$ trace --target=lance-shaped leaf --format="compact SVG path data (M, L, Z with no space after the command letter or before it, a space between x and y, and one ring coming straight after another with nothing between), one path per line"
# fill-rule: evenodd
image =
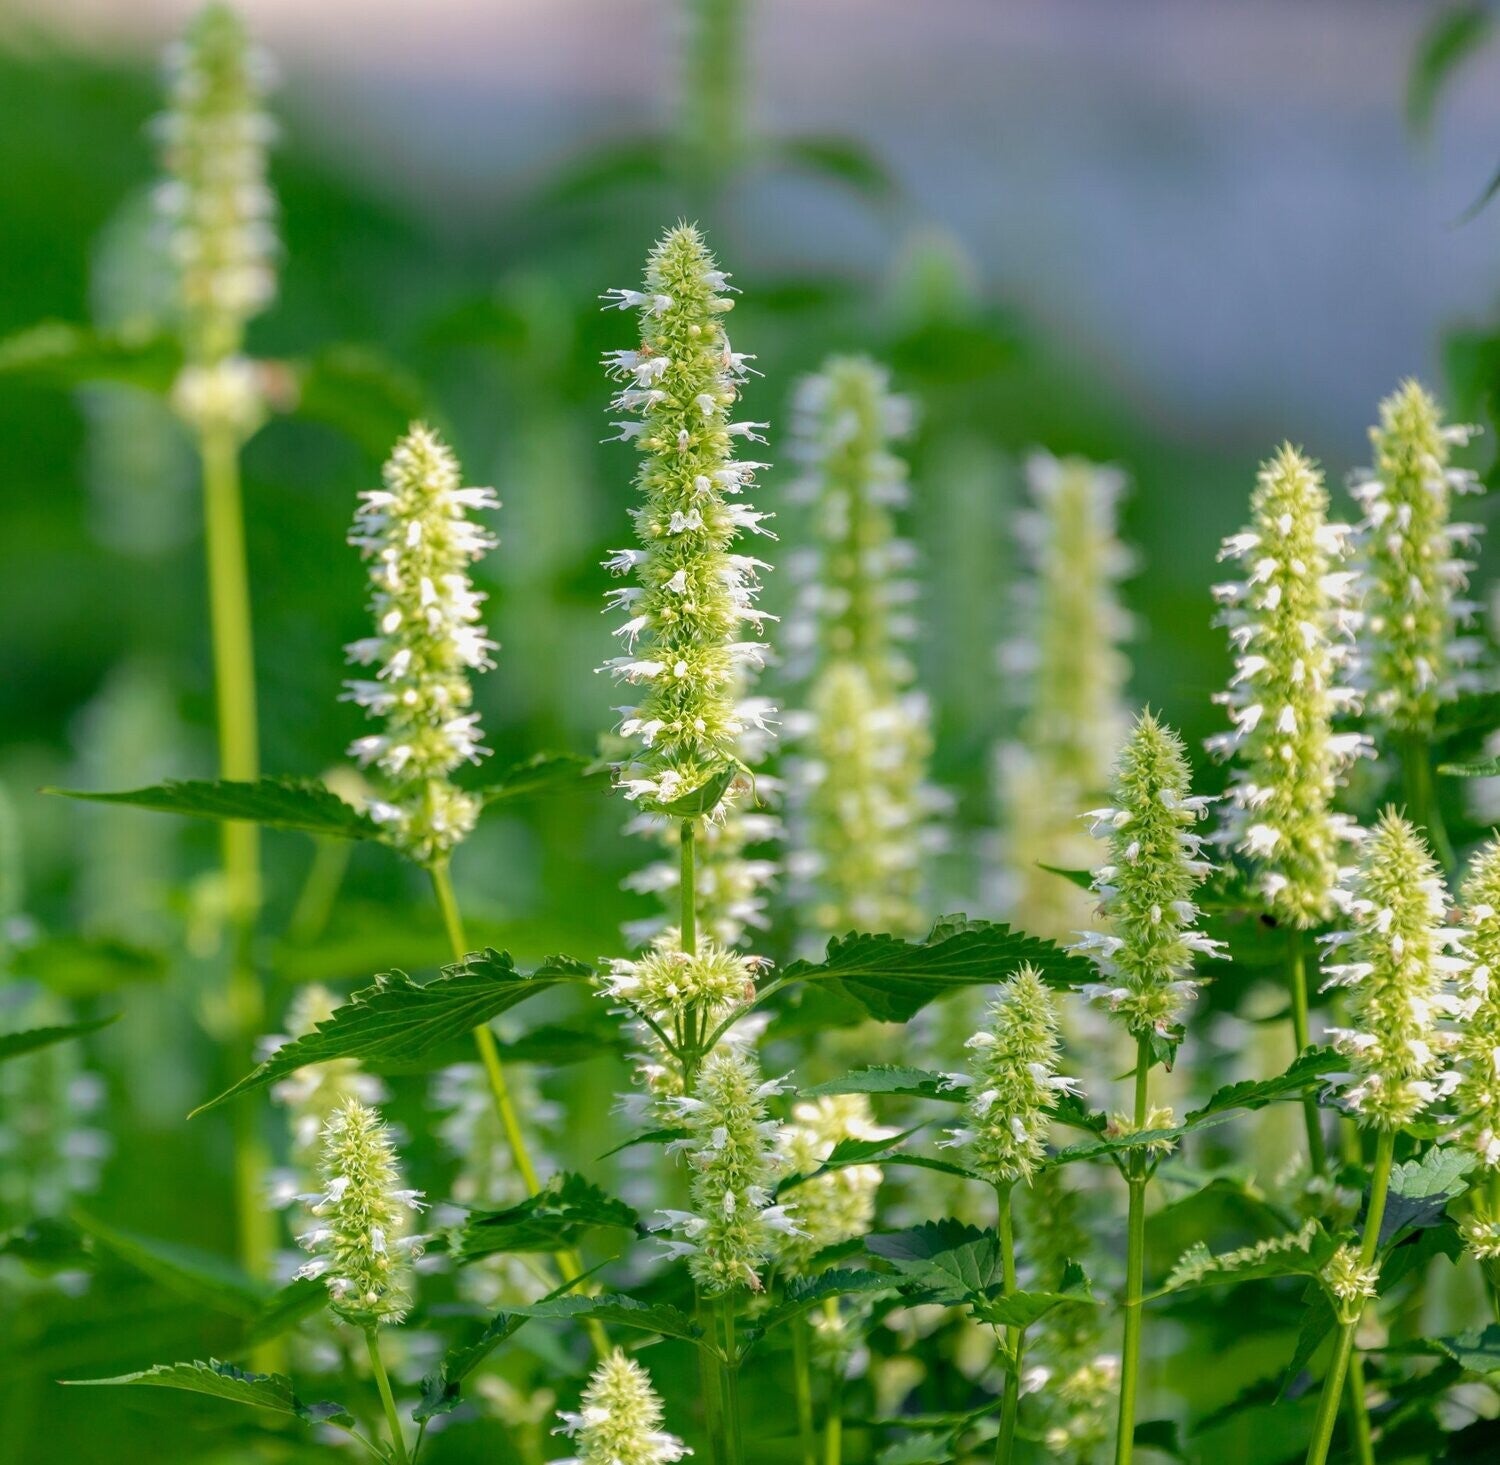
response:
M107 1017L64 1025L48 1026L0 1034L0 1061L15 1058L98 1030L116 1021L120 1014L113 1014Z
M942 918L925 940L915 942L884 934L853 934L831 940L822 962L800 960L788 965L773 985L777 988L796 982L824 982L860 1004L872 1018L887 1022L906 1022L931 1001L956 988L999 984L1024 963L1034 964L1050 984L1069 988L1094 979L1094 969L1083 957L1001 923L969 920L962 915Z
M381 825L315 780L281 777L266 777L249 783L226 780L170 781L150 787L120 792L97 792L54 788L45 791L85 801L131 806L159 812L226 821L242 821L329 837L361 840L382 838Z
M312 1032L283 1046L235 1085L194 1112L199 1114L238 1094L264 1086L306 1065L338 1058L356 1058L372 1069L415 1062L432 1050L467 1033L523 1001L560 984L587 980L593 973L588 965L564 956L549 957L533 974L518 973L509 954L487 949L445 969L442 976L424 985L397 971L378 977L375 985L358 992Z
M514 1334L529 1319L516 1312L500 1312L489 1321L479 1336L469 1345L449 1351L438 1370L424 1378L422 1396L411 1417L420 1424L450 1412L460 1403L462 1383L500 1344Z
M1318 1276L1336 1248L1336 1241L1314 1223L1310 1222L1297 1231L1269 1237L1233 1251L1214 1254L1203 1240L1196 1242L1175 1263L1162 1288L1163 1294L1200 1286L1235 1285L1247 1281L1298 1275L1312 1277Z
M1097 1305L1087 1275L1076 1263L1067 1263L1057 1291L1015 1291L1007 1293L1002 1289L989 1288L989 1295L969 1298L970 1309L977 1319L994 1326L1027 1328L1060 1307L1071 1305Z
M344 1406L330 1402L305 1404L296 1394L291 1380L281 1375L249 1373L224 1362L209 1360L155 1366L148 1370L109 1378L64 1381L74 1386L139 1386L165 1388L203 1394L312 1423L352 1426L355 1420Z
M898 1280L890 1275L863 1269L834 1268L809 1277L794 1278L788 1283L782 1300L756 1319L750 1336L754 1341L771 1330L807 1312L827 1298L855 1294L866 1294L890 1291L899 1285Z
M967 1097L962 1085L949 1085L944 1075L914 1068L895 1065L878 1065L852 1071L838 1078L798 1091L799 1097L808 1098L856 1093L875 1095L889 1095L929 1099L962 1104Z
M477 791L486 808L542 793L561 792L603 779L608 772L608 765L575 754L540 752L508 768L494 781Z
M623 1294L604 1294L594 1297L562 1296L510 1309L512 1313L526 1318L595 1320L607 1326L622 1326L653 1334L699 1343L703 1340L702 1331L690 1316L671 1305L647 1303Z
M1285 1072L1266 1080L1241 1082L1223 1087L1216 1091L1203 1106L1186 1114L1185 1126L1190 1130L1200 1121L1213 1115L1234 1110L1257 1110L1274 1101L1292 1097L1319 1083L1330 1074L1347 1068L1349 1061L1328 1047L1309 1047L1300 1054Z
M505 1210L470 1213L457 1238L456 1249L460 1262L470 1262L492 1254L526 1252L555 1252L576 1243L586 1232L599 1227L637 1231L640 1223L636 1210L575 1173L564 1173L553 1177L540 1192Z

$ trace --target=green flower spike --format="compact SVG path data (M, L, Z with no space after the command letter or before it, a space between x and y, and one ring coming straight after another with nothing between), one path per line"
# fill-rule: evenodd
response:
M692 1453L681 1440L662 1429L663 1407L646 1370L617 1347L593 1372L576 1411L559 1411L562 1423L554 1433L569 1435L579 1453L555 1465L668 1465Z
M1326 968L1328 986L1348 987L1350 1028L1328 1030L1335 1047L1351 1060L1352 1073L1342 1097L1363 1125L1397 1131L1458 1085L1458 1074L1444 1067L1455 1038L1438 1024L1462 1010L1452 984L1468 965L1462 950L1463 930L1443 925L1449 899L1435 862L1411 824L1388 809L1368 837L1351 887L1348 930L1323 938L1329 946L1341 949L1344 960Z
M1453 1104L1465 1128L1467 1140L1488 1172L1500 1174L1500 839L1492 839L1474 859L1460 894L1471 962L1463 983L1463 1014L1454 1061L1459 1077Z
M1210 751L1235 758L1224 840L1251 857L1258 867L1258 886L1272 914L1302 930L1330 919L1345 871L1340 855L1357 834L1353 821L1331 807L1346 767L1370 746L1363 734L1334 732L1333 718L1358 707L1358 693L1342 682L1349 669L1358 614L1351 607L1355 574L1339 567L1348 552L1348 527L1327 522L1328 496L1317 468L1287 445L1261 468L1251 502L1252 526L1226 540L1219 558L1238 561L1244 578L1214 587L1236 656L1230 689L1215 699L1229 708L1234 730L1209 740Z
M1134 1038L1176 1040L1183 1005L1197 996L1192 967L1196 955L1220 955L1223 946L1195 929L1199 913L1191 897L1213 867L1201 858L1202 836L1192 832L1211 800L1189 794L1189 770L1180 736L1148 713L1141 715L1125 744L1116 767L1114 805L1087 814L1093 833L1108 840L1110 860L1095 871L1093 884L1110 932L1086 932L1076 948L1092 957L1104 980L1082 990L1117 1015Z

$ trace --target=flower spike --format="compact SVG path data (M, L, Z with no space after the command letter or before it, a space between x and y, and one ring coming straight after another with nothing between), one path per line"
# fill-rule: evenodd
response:
M593 1372L576 1411L559 1411L562 1423L555 1432L571 1437L579 1453L555 1465L669 1465L693 1453L680 1439L663 1430L663 1407L646 1370L617 1347Z

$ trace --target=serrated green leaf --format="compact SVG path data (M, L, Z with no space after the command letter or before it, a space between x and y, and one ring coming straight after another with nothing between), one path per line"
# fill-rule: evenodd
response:
M1407 1230L1433 1225L1440 1219L1449 1201L1468 1190L1467 1174L1478 1164L1478 1157L1470 1151L1452 1146L1434 1145L1418 1158L1396 1165L1392 1169L1385 1209L1381 1218L1380 1241L1382 1247Z
M702 1331L690 1316L671 1305L647 1303L623 1294L603 1294L595 1297L564 1296L510 1309L517 1316L540 1319L593 1319L608 1326L621 1326L696 1343L702 1341Z
M950 1465L954 1458L952 1433L937 1433L925 1431L884 1447L876 1456L876 1465Z
M621 1142L597 1158L601 1160L609 1158L628 1149L644 1144L667 1144L689 1136L690 1131L681 1127L662 1128L641 1132Z
M338 1058L354 1058L377 1070L383 1063L402 1064L417 1061L434 1048L466 1034L523 1001L561 984L587 980L593 969L569 957L552 957L530 975L517 972L509 954L490 949L467 956L463 963L444 968L444 974L423 986L399 970L379 977L375 985L358 992L312 1032L283 1046L236 1084L193 1112L199 1114L241 1093L264 1086L308 1064Z
M913 942L889 935L856 933L830 941L823 961L798 960L787 966L775 984L778 988L796 982L825 982L860 1004L874 1019L887 1022L906 1022L934 999L955 988L999 984L1025 962L1033 963L1054 986L1071 987L1094 978L1094 969L1083 957L998 922L970 921L961 915L942 918L926 940Z
M999 1239L994 1230L983 1230L948 1217L892 1233L878 1233L867 1238L866 1247L873 1254L891 1262L904 1279L922 1288L924 1301L956 1304L980 1296L1002 1281Z
M412 1417L418 1424L451 1412L460 1403L462 1383L490 1353L529 1320L516 1312L500 1312L490 1319L477 1339L471 1344L449 1351L438 1370L424 1378L422 1398L412 1412Z
M329 837L362 840L382 838L381 826L316 780L267 776L251 783L222 780L171 781L131 791L105 792L52 788L43 791L90 802L132 806L158 812L226 821L242 821Z
M305 1404L297 1397L291 1380L279 1374L259 1374L243 1371L227 1363L209 1360L152 1366L149 1370L107 1378L63 1381L72 1386L104 1387L117 1386L148 1386L199 1393L309 1422L353 1426L353 1416L341 1405L330 1402Z
M160 981L169 967L166 953L112 938L60 935L48 937L15 951L11 961L16 975L36 982L67 1000L94 997L117 991L121 986Z
M116 1013L107 1017L63 1025L48 1026L0 1034L0 1061L15 1058L97 1031L117 1021L120 1015Z
M540 793L564 790L580 786L591 780L602 780L608 771L607 765L575 754L540 752L504 770L496 780L477 791L486 808Z
M175 381L183 361L180 346L166 333L112 333L59 321L44 321L0 340L0 374L22 378L64 390L94 382L112 382L165 395Z
M225 1258L178 1243L117 1229L75 1207L69 1217L80 1231L111 1256L169 1290L211 1311L247 1320L256 1319L265 1311L268 1289Z
M810 1310L826 1298L861 1293L872 1293L892 1290L898 1283L889 1275L868 1270L835 1268L810 1277L794 1278L787 1285L783 1299L768 1311L755 1319L754 1334L758 1337Z
M494 1254L529 1252L554 1252L576 1243L586 1232L599 1227L637 1231L640 1224L637 1212L631 1207L574 1172L555 1175L542 1190L518 1204L503 1210L471 1213L465 1221L455 1247L461 1264Z
M1097 1305L1097 1301L1086 1287L1082 1289L1056 1292L1036 1291L1020 1291L983 1298L970 1298L970 1307L974 1316L981 1321L996 1326L1026 1328L1058 1308L1070 1304Z
M1436 1351L1454 1360L1467 1372L1483 1375L1500 1373L1500 1324L1491 1322L1482 1329L1475 1328L1458 1335L1428 1340Z
M1293 1276L1318 1276L1337 1246L1335 1240L1322 1231L1286 1232L1229 1252L1214 1254L1205 1242L1199 1241L1179 1258L1160 1290L1163 1295L1192 1288L1239 1284L1243 1282Z
M809 1098L853 1093L913 1097L961 1104L965 1102L965 1094L962 1086L945 1087L946 1079L944 1075L914 1068L895 1065L879 1065L851 1071L839 1078L798 1091L800 1097Z
M1295 1095L1318 1083L1330 1073L1346 1067L1348 1060L1327 1047L1309 1047L1283 1073L1267 1080L1240 1082L1218 1089L1201 1108L1188 1112L1184 1125L1190 1130L1201 1120L1210 1116L1234 1110L1257 1110L1277 1100Z

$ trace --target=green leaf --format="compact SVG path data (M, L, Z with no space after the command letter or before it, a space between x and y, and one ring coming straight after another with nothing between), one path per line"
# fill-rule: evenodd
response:
M460 1401L462 1383L500 1344L514 1334L529 1319L515 1312L499 1312L490 1320L474 1343L450 1351L444 1358L438 1370L424 1378L422 1398L412 1413L412 1418L419 1423L452 1411Z
M1468 1189L1467 1174L1478 1164L1478 1157L1470 1151L1451 1146L1433 1145L1421 1157L1394 1166L1391 1173L1388 1196L1380 1227L1380 1245L1385 1246L1406 1230L1431 1226L1441 1218L1448 1202Z
M921 1432L882 1448L876 1457L876 1465L950 1465L954 1458L953 1433Z
M1276 1100L1293 1096L1318 1083L1328 1074L1346 1067L1348 1061L1329 1047L1308 1047L1285 1072L1267 1080L1242 1082L1226 1086L1216 1091L1202 1107L1187 1114L1184 1127L1191 1129L1207 1117L1233 1110L1257 1110Z
M1089 891L1093 889L1093 872L1086 869L1069 869L1038 861L1037 866L1044 871L1057 875L1082 890Z
M354 1417L341 1405L329 1402L304 1404L296 1394L291 1380L281 1375L250 1373L216 1360L155 1366L148 1370L104 1379L65 1380L71 1386L150 1386L198 1393L262 1409L315 1424L326 1423L353 1427Z
M545 1064L560 1066L623 1051L624 1045L617 1030L607 1031L600 1028L574 1027L555 1024L542 1024L510 1040L497 1042L496 1047L499 1056L504 1062Z
M574 1172L555 1175L540 1192L505 1210L471 1213L464 1222L456 1247L460 1262L465 1263L494 1254L526 1252L553 1252L576 1243L587 1231L600 1227L637 1231L639 1223L638 1212Z
M495 782L487 785L477 791L486 809L496 804L517 800L539 793L563 792L601 778L609 771L607 765L573 754L541 752L506 769Z
M182 361L180 346L168 335L157 333L109 333L59 321L45 321L0 340L0 374L17 377L65 390L92 382L112 382L165 395L177 377Z
M258 1319L266 1308L266 1288L225 1258L184 1245L117 1229L74 1207L69 1217L79 1230L110 1255L160 1285L194 1303L215 1312L247 1320Z
M914 1068L892 1065L879 1065L851 1071L840 1078L797 1091L800 1097L809 1098L853 1093L891 1095L937 1100L961 1104L966 1101L963 1086L946 1087L944 1075Z
M782 1300L767 1312L755 1319L754 1336L758 1337L808 1311L826 1298L859 1293L872 1293L892 1290L898 1283L890 1275L862 1269L832 1269L810 1277L793 1278L788 1284Z
M1454 1360L1467 1372L1484 1375L1500 1372L1500 1324L1491 1322L1482 1329L1475 1328L1458 1335L1430 1340L1437 1350Z
M1500 758L1491 757L1468 763L1443 763L1438 766L1437 771L1441 775L1464 778L1483 778L1500 776Z
M925 1290L922 1300L956 1305L983 1294L1003 1279L998 1234L948 1218L892 1233L878 1233L867 1238L866 1247L871 1253L891 1262L904 1278Z
M682 1126L671 1128L662 1128L641 1132L621 1142L598 1157L601 1160L609 1158L630 1148L644 1144L668 1144L680 1139L687 1138L691 1132Z
M381 826L317 781L284 777L265 777L251 783L220 780L169 781L152 787L120 792L99 792L54 788L43 791L92 802L132 806L165 813L222 820L251 822L275 828L298 830L322 836L352 839L381 839Z
M17 976L33 980L60 996L71 999L93 997L116 991L123 985L163 980L168 967L167 957L162 951L136 946L112 937L52 936L20 949L13 956L13 967Z
M873 1019L904 1023L934 999L955 988L999 984L1024 963L1032 962L1054 986L1070 987L1093 978L1094 969L1083 957L999 923L972 921L961 915L942 918L925 941L914 942L883 934L853 934L831 940L821 963L799 959L785 968L775 986L796 982L826 982L861 1005Z
M93 1256L76 1227L66 1221L48 1217L41 1217L0 1235L0 1256L12 1256L35 1268L47 1270L85 1268L92 1265Z
M1169 1419L1159 1419L1135 1423L1133 1435L1135 1447L1164 1454L1175 1460L1188 1460L1181 1446L1177 1421Z
M1067 1305L1098 1305L1086 1275L1076 1264L1069 1264L1065 1269L1061 1288L1056 1291L1019 1291L972 1299L970 1304L973 1315L981 1321L997 1326L1026 1328L1058 1308Z
M1293 1276L1318 1276L1337 1245L1325 1232L1314 1231L1306 1233L1293 1231L1229 1252L1214 1254L1203 1240L1195 1243L1175 1263L1161 1290L1165 1294L1198 1287L1239 1284L1248 1281Z
M726 763L697 787L676 799L664 802L641 801L641 806L653 812L675 818L692 818L712 812L719 804L741 770L738 764Z
M791 168L847 185L859 193L878 200L887 200L897 191L894 177L872 153L858 142L846 138L805 136L785 139L770 146L769 155L773 160Z
M0 1061L18 1057L101 1029L118 1020L120 1013L105 1017L66 1025L48 1026L0 1034Z
M410 425L428 415L428 403L420 381L384 354L364 345L335 344L320 351L307 360L266 364L266 370L273 375L279 370L290 373L290 390L284 394L292 415L334 428L359 445L373 460L381 460Z
M336 1058L354 1058L377 1070L383 1063L406 1064L421 1059L428 1051L467 1033L523 1001L561 984L587 980L593 969L568 957L551 957L533 974L517 973L511 955L490 949L467 956L462 964L446 967L442 976L422 986L399 970L378 977L374 986L359 991L312 1032L282 1047L229 1089L193 1112L201 1113L240 1093L259 1088L307 1065Z
M1424 135L1430 131L1438 96L1444 84L1463 60L1479 49L1489 39L1491 20L1484 5L1470 3L1451 7L1434 16L1420 38L1408 79L1406 109L1408 125L1415 134Z
M518 1316L541 1319L594 1319L608 1326L621 1326L659 1335L699 1343L702 1338L701 1330L691 1317L671 1305L646 1303L623 1294L604 1294L594 1297L564 1296L510 1309Z
M298 1279L287 1284L267 1299L252 1321L243 1338L243 1346L248 1348L280 1336L325 1307L330 1299L325 1281L312 1279Z

